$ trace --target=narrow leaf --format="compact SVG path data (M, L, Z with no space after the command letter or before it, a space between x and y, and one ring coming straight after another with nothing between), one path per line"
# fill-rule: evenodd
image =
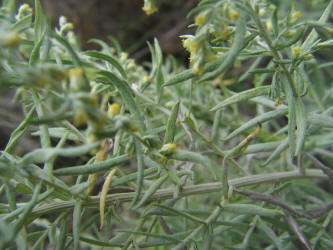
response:
M224 140L228 140L236 136L250 128L257 125L259 123L263 123L270 120L275 119L279 117L283 116L287 114L288 110L287 108L279 108L275 110L267 112L256 117L247 122L240 127L235 130L224 139Z
M219 109L223 108L229 105L239 102L244 101L257 96L263 95L267 95L269 92L271 87L269 86L263 86L259 87L244 91L240 93L234 95L228 98L211 109L211 111L215 111Z
M52 171L54 175L66 176L67 175L79 175L96 173L104 171L109 170L113 167L127 162L130 160L130 156L123 154L125 155L118 156L101 162L93 163L94 164L76 166L63 168Z
M275 246L276 247L280 250L284 249L281 242L273 230L268 226L267 225L263 220L259 220L259 221L258 225L260 230L268 237L269 237Z
M116 172L117 169L113 169L108 175L103 185L102 190L100 196L100 229L102 229L104 224L104 211L106 198L108 189L111 182L113 176Z
M73 234L74 244L73 248L74 250L78 250L79 249L80 235L80 225L81 223L82 201L77 201L74 207L73 216Z
M214 179L218 179L217 178L214 166L212 162L209 158L204 156L199 153L188 151L179 150L174 153L168 156L171 159L182 161L186 161L198 163L202 165L208 169L211 173L213 175Z
M296 117L297 134L296 143L296 147L295 156L299 155L303 148L306 137L307 123L306 114L305 110L304 105L300 97L298 97L297 96L295 105Z
M136 150L137 158L137 183L135 196L133 199L131 203L131 207L136 204L140 197L143 185L144 175L144 167L143 154L140 142L134 136L134 142Z
M165 144L169 143L173 143L174 139L175 132L176 128L176 124L178 115L180 102L178 101L173 107L170 115L167 122L167 125L163 143Z
M132 93L131 89L127 82L124 81L120 79L114 74L108 71L100 71L99 74L105 76L111 80L112 84L114 84L118 90L123 100L129 109L131 113L135 115L136 119L140 124L140 126L143 130L144 126L144 120L139 109L138 110L138 105L136 104L134 99Z
M109 63L116 68L121 75L124 79L127 79L127 76L125 71L120 63L114 58L113 57L100 52L94 51L88 51L84 53L87 54L89 56L96 58L101 59L108 62Z
M240 17L237 21L236 25L236 29L234 42L228 53L228 55L222 63L217 69L212 72L205 74L204 77L199 81L205 81L210 80L215 78L225 71L227 69L232 66L232 65L240 52L244 45L245 40L246 28L247 27L245 18L244 17Z
M288 148L289 142L289 138L287 138L281 142L280 143L275 149L273 152L265 162L263 165L263 166L267 166L270 162L281 154L284 150Z
M152 184L144 194L142 198L138 204L136 205L134 209L136 209L140 207L145 204L145 203L161 186L168 178L168 175L165 175L161 177Z
M181 217L187 218L188 219L194 222L195 222L206 225L208 224L203 220L194 216L190 215L190 214L179 210L171 207L159 204L155 204L154 206L155 206L162 209L175 214Z
M233 213L239 214L256 215L268 217L273 217L281 214L280 213L278 210L271 209L267 209L260 206L248 204L225 204L227 205L222 205L223 210Z

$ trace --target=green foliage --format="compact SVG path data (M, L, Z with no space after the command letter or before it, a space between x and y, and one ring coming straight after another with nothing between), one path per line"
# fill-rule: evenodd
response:
M39 1L35 1L34 10L23 4L15 15L15 0L3 1L0 11L0 89L14 89L16 100L22 103L24 118L10 136L7 145L0 153L0 249L42 249L51 247L57 249L142 248L165 249L294 249L300 245L306 249L331 249L333 245L332 235L333 199L332 193L333 123L332 25L333 1L315 0L294 3L290 1L229 0L203 0L188 14L194 17L195 34L183 35L185 49L190 53L190 65L188 69L178 65L172 57L164 56L156 38L153 45L149 44L153 60L145 67L135 64L113 39L115 47L96 39L90 40L102 47L97 51L82 51L73 30L73 25L62 16L55 31L48 24ZM26 133L40 139L40 147L22 153L17 149ZM156 12L158 2L146 0L143 9L148 15ZM100 221L104 217L104 227L100 229Z

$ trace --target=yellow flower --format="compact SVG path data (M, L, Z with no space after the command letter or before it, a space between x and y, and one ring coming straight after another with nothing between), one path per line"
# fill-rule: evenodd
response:
M127 68L128 70L132 70L135 69L136 65L134 60L130 60L130 62L128 64Z
M259 16L264 16L266 12L267 11L263 8L260 8L259 10L259 14L258 12Z
M183 41L183 47L188 51L192 53L197 53L199 51L200 47L200 43L193 38L188 38L184 40Z
M128 53L124 52L121 52L120 57L121 60L124 61L122 60L127 60L128 56Z
M240 13L239 12L232 9L231 10L229 14L229 16L232 21L236 21L240 16Z
M111 117L113 117L119 114L120 112L120 105L118 103L114 103L110 105L110 103L108 107L108 112Z
M9 32L2 34L1 32L2 37L0 42L0 46L11 48L15 48L19 45L21 40L17 32Z
M79 91L83 86L84 83L83 72L84 74L83 69L79 68L74 68L69 70L70 88L73 91Z
M174 143L166 143L168 144L164 144L160 150L159 152L164 155L169 155L175 152L176 150L176 144Z
M272 31L273 30L273 26L271 21L269 19L266 23L266 27L268 31Z
M88 118L86 112L82 110L77 110L79 111L75 112L74 123L75 126L80 126L86 124L88 122Z
M142 9L147 15L151 15L158 11L157 7L156 6L155 0L145 0L144 3L144 5Z
M214 54L210 54L205 57L205 58L207 62L213 62L217 60L218 58L218 56Z
M306 60L310 60L314 57L313 56L312 54L308 54L304 56L304 59Z
M298 20L302 18L302 13L300 11L296 11L292 13L290 20L291 23L294 23Z
M197 61L193 66L192 69L192 73L196 75L202 75L204 71L204 70L200 62Z
M29 4L23 4L19 7L18 14L14 17L18 20L22 19L25 16L31 14L31 15L33 14L33 10L30 6Z
M293 53L294 57L297 58L300 56L301 49L300 46L296 46L295 48L294 46Z
M205 12L203 12L201 13L195 17L195 25L200 26L204 25L207 21L207 13Z

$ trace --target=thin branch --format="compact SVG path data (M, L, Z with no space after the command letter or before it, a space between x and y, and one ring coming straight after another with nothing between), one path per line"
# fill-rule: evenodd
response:
M284 210L286 220L289 225L294 233L295 233L299 240L307 250L312 250L312 248L309 244L308 241L301 230L300 229L298 224L294 218L291 215L288 211Z
M333 184L333 172L331 168L325 165L312 155L310 153L306 153L306 156L312 161L315 166L323 171L329 178L331 184Z
M269 174L264 174L248 176L229 180L229 185L233 187L240 187L257 184L266 183L272 183L286 181L296 179L312 178L327 179L327 176L319 170L307 169L304 175L298 171L299 170ZM222 186L221 182L215 182L213 183L209 183L197 185L193 185L185 186L179 194L180 197L203 194L222 191ZM57 201L43 205L33 210L32 216L38 216L65 210L63 209L73 208L77 201L75 200L71 200L69 201ZM117 193L108 195L106 199L106 205L114 204L116 202L129 202L135 197L135 192L128 193ZM175 192L174 188L159 189L155 194L151 196L150 201L164 200L173 198ZM98 208L100 196L90 196L88 200L85 201L81 204L85 207Z
M298 211L289 206L288 204L283 201L277 199L271 195L266 194L262 194L251 191L234 189L233 191L240 194L248 196L252 199L254 200L258 200L267 202L271 204L273 204L280 207L284 210L287 211L292 214L299 217L304 217L308 219L312 219L318 217L319 217L327 213L331 210L333 209L333 202L328 205L322 208L313 210L305 211Z

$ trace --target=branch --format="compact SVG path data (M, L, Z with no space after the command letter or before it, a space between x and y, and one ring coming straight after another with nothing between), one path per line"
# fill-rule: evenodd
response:
M269 174L261 174L237 178L229 180L229 185L233 187L240 187L257 184L266 183L272 183L286 181L296 179L312 178L327 179L327 176L320 170L309 169L303 174L298 171L292 171ZM215 182L213 183L209 183L197 185L193 185L185 186L179 194L180 197L203 194L222 191L222 187L221 182ZM74 200L69 201L58 201L47 204L34 209L31 216L39 216L59 211L63 211L66 209L72 209L78 201ZM128 193L117 193L108 195L106 199L106 205L110 205L119 202L129 202L135 197L135 192ZM172 199L175 191L172 187L165 189L161 189L155 192L155 194L151 196L150 201ZM90 196L88 200L84 201L81 206L93 208L98 208L100 197L98 196Z
M256 200L264 201L277 206L281 207L284 211L288 211L290 213L299 217L304 217L308 219L311 219L322 216L328 212L333 209L333 203L331 203L325 207L313 210L303 211L298 211L289 206L288 204L283 201L277 199L271 195L266 194L262 194L251 191L234 189L235 192L244 195L249 196L251 199Z

